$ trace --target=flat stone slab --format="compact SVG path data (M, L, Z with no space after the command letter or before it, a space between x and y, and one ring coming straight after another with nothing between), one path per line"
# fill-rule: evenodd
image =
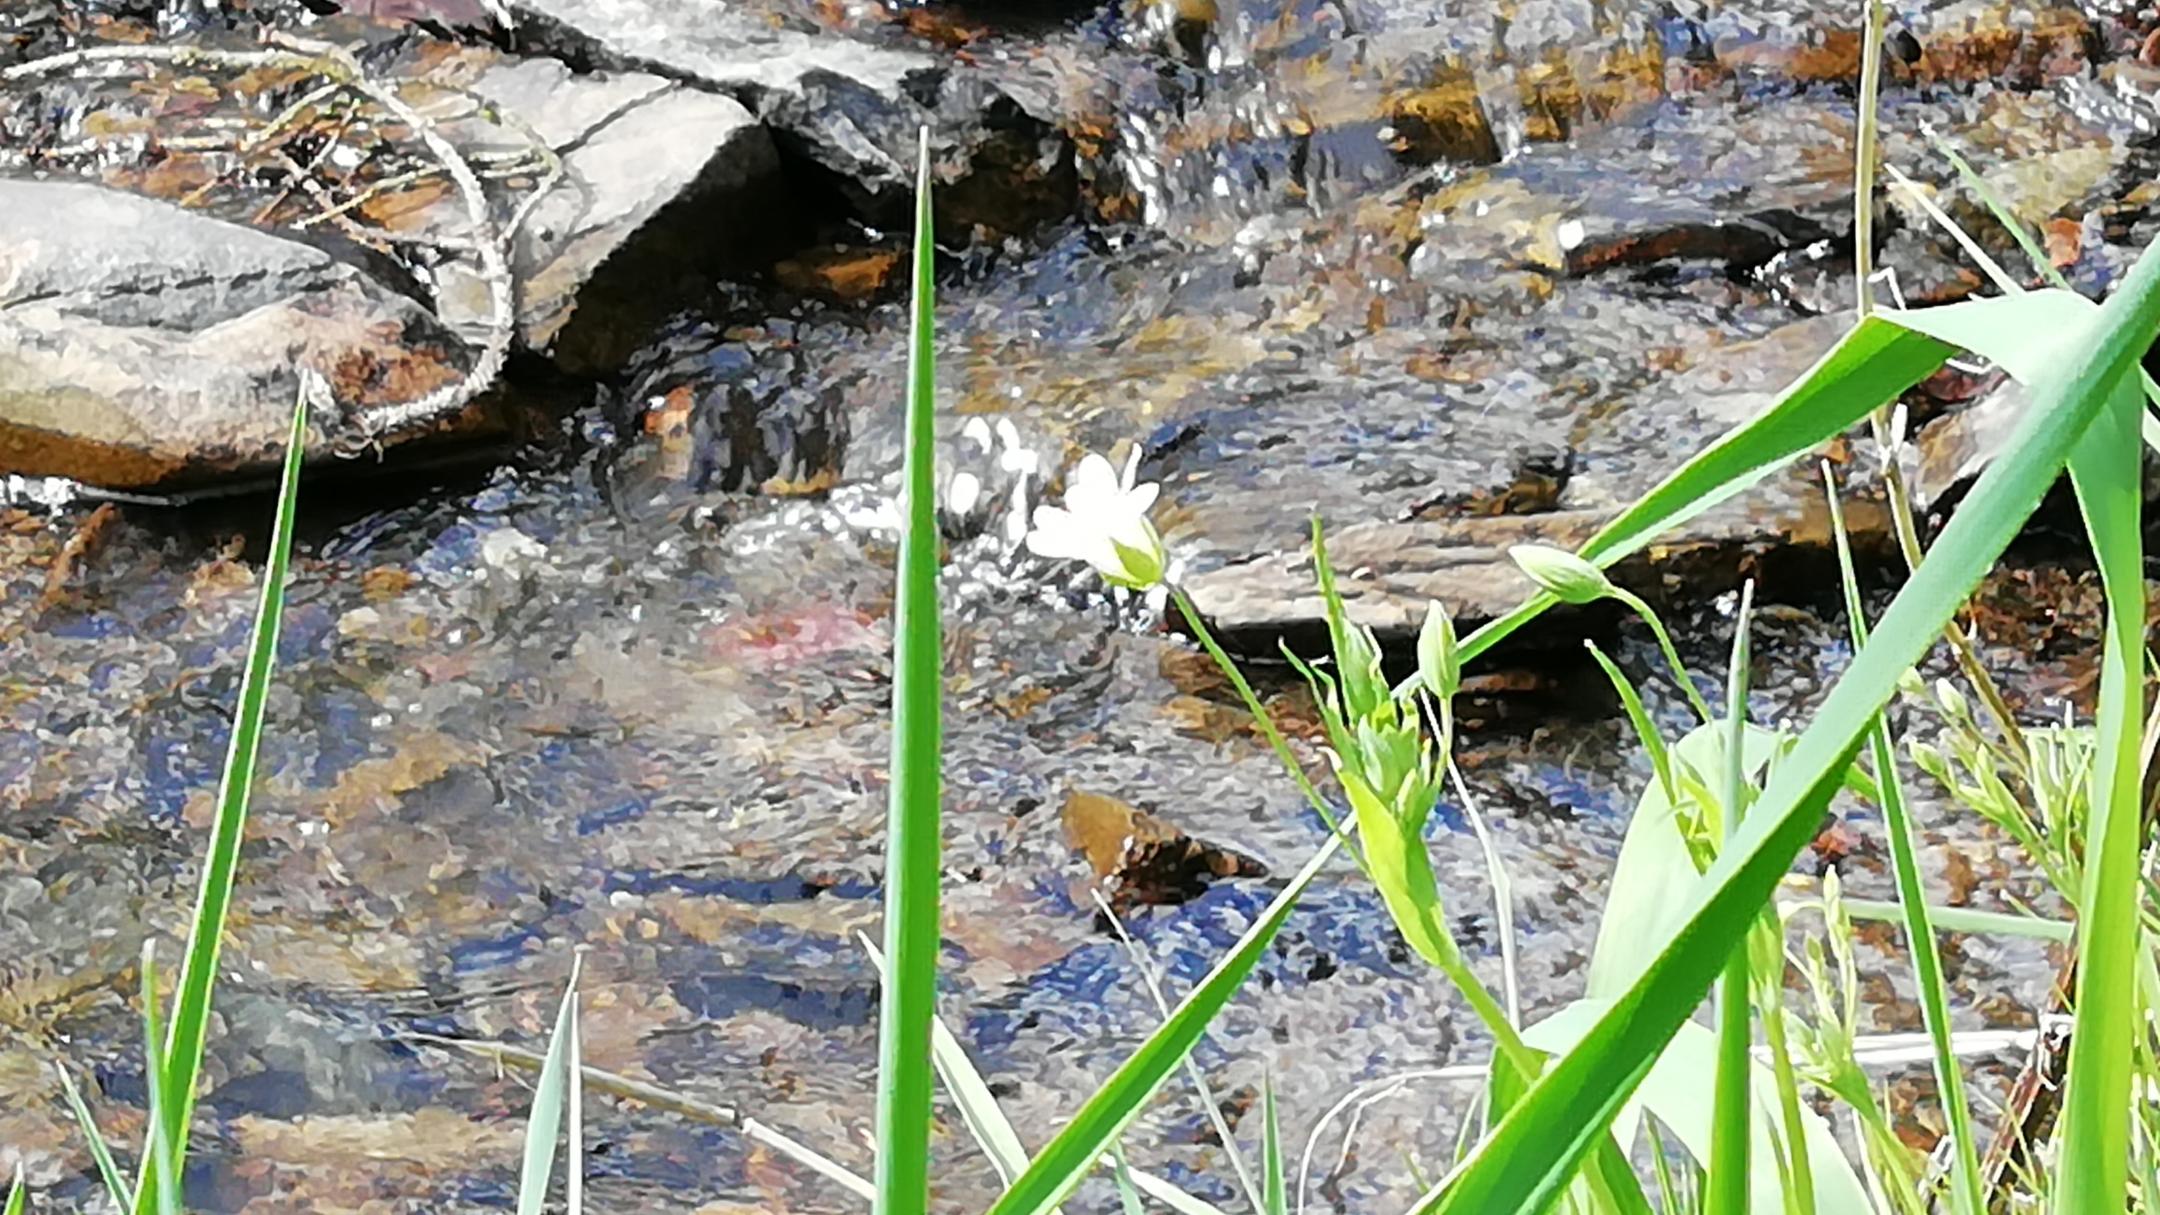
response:
M644 304L687 295L671 289L679 277L717 274L748 237L777 186L778 158L767 129L733 98L644 73L610 72L577 73L554 59L511 60L475 51L462 61L431 70L426 79L459 85L517 123L492 122L479 115L456 124L449 134L469 156L519 156L536 136L558 159L562 177L535 204L514 236L511 260L517 283L518 339L525 347L552 355L572 371L611 371L645 336L655 318ZM484 321L488 307L487 289L475 274L462 274L445 286L442 308L460 326ZM459 205L449 198L436 207L443 230L457 230Z

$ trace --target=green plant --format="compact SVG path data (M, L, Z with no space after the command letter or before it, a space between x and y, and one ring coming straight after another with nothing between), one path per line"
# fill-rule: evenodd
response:
M905 520L895 604L894 713L885 887L885 953L893 962L881 990L877 1116L877 1210L882 1215L919 1215L928 1205L933 1073L931 1045L939 948L942 643L938 596L939 542L935 494L934 247L932 229L928 130L920 137L914 243L905 483Z
M1946 357L1951 342L1988 355L2038 384L2033 410L1958 511L1766 788L1747 827L1691 893L1683 922L1638 981L1576 1049L1549 1068L1467 1165L1430 1194L1421 1209L1452 1212L1537 1209L1556 1196L1658 1052L1699 1000L1715 965L1771 894L1904 671L1918 660L2077 451L2080 484L2105 567L2120 571L2135 542L2136 477L2115 464L2100 466L2099 446L2119 451L2123 427L2136 425L2135 361L2160 323L2160 256L2149 250L2105 309L2071 326L2074 340L2035 351L2027 328L2085 314L2055 302L2035 308L2039 294L1863 320L1815 372L1761 416L1685 466L1585 548L1600 557L1619 550L1653 524L1720 494L1755 470L1794 453L1788 441L1887 402L1911 375ZM2124 880L2134 875L2135 766L2121 760L2134 752L2137 690L2119 656L2107 666L2102 733L2112 777L2107 786L2132 821L2098 850L2115 861L2104 878L2088 881L2087 920L2102 950L2087 952L2081 985L2096 967L2119 981L2134 950L2134 915L2118 912ZM2127 1019L2096 1014L2096 1020L2120 1020L2096 1035L2118 1050L2112 1081L2096 1062L2104 1049L2085 1047L2086 1068L2072 1067L2073 1103L2094 1137L2080 1154L2100 1177L2123 1176L2125 1120L2086 1102L2120 1093L2127 1081ZM2142 621L2142 590L2110 577L2111 620ZM2129 635L2114 625L2110 653L2122 651ZM1521 611L1494 625L1496 634L1529 618Z

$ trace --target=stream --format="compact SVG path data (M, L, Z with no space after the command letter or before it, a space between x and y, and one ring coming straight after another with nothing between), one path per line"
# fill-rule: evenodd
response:
M1301 546L1314 511L1332 525L1491 501L1494 514L1539 511L1540 475L1606 494L1677 463L1716 431L1640 412L1673 378L1755 338L1739 374L1769 392L1808 366L1840 310L1850 305L1851 92L1787 62L1810 50L1655 11L1526 4L1513 22L1435 21L1418 6L1243 0L1204 36L1156 12L1015 20L969 47L1053 98L1081 146L1082 206L1028 235L943 248L938 315L947 656L944 1014L1030 1145L1040 1145L1159 1020L1142 971L1096 908L1104 893L1173 999L1205 973L1326 834L1196 646L1152 610L1025 552L1019 526L1081 449L1135 453L1173 555L1194 573ZM878 927L906 315L892 234L849 219L775 270L712 286L599 383L525 382L535 425L508 460L479 470L331 470L302 484L302 521L186 1192L205 1214L509 1210L527 1091L523 1077L439 1044L445 1036L541 1047L576 948L584 947L586 1063L757 1118L868 1174L877 982L857 937ZM0 1164L20 1159L48 1211L107 1209L49 1067L66 1058L119 1143L139 1137L142 1078L135 968L145 939L177 966L258 586L268 503L249 496L176 509L14 506L0 521L0 1021ZM1497 924L1485 860L1461 804L1443 804L1428 841L1456 934L1495 983L1503 931L1516 935L1523 1012L1532 1019L1578 996L1612 863L1649 766L1579 640L1597 637L1644 686L1669 737L1690 724L1646 630L1608 615L1554 613L1478 673L1461 758L1513 888L1514 924ZM1361 1083L1486 1057L1476 1019L1405 947L1367 883L1345 862L1319 881L1195 1057L1254 1158L1262 1080L1277 1089L1293 1160L1323 1112ZM2132 116L2091 64L1983 83L1903 79L1886 97L1886 155L1939 183L1920 128L1952 132L1973 157L2032 165L2033 207L2084 223L2073 280L2100 291L2146 237L2151 158ZM594 1210L856 1213L858 1200L727 1126L592 1095L585 1130ZM2097 595L2059 510L1985 589L1980 634L2021 710L2040 720L2089 704ZM1447 1161L1475 1086L1421 1079L1329 1131L1305 1180L1314 1210L1395 1212ZM1752 564L1770 602L1756 622L1753 719L1798 726L1850 656L1832 572L1818 552ZM1489 103L1483 132L1406 121L1396 36L1476 47L1476 87L1531 78L1562 44L1607 88L1574 111ZM2060 910L2016 850L1920 784L1925 864L1944 902ZM1961 1027L2027 1027L2046 1006L2059 957L2030 943L1957 936L1946 952ZM1243 1202L1208 1120L1180 1076L1126 1137L1133 1161L1232 1211ZM1708 689L1720 680L1742 562L1717 556L1666 578L1658 599ZM1853 893L1889 896L1888 855L1873 811L1846 801L1796 871L1838 865ZM1141 874L1103 873L1104 806L1137 805L1204 847ZM1861 931L1868 1014L1882 1032L1920 1028L1897 932ZM1257 682L1316 776L1324 772L1316 715L1261 632L1237 637ZM1915 299L1973 290L1949 243L1905 224L1883 253ZM998 1178L950 1115L937 1142L940 1208L981 1210ZM1884 1076L1916 1143L1940 1130L1923 1066ZM1690 47L1705 38L1751 70L1689 84ZM1869 597L1886 603L1895 566L1876 554ZM1114 1209L1098 1180L1068 1210ZM1995 1093L2016 1058L1982 1064Z

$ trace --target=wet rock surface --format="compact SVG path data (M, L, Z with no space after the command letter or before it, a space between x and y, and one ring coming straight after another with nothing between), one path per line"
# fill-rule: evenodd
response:
M190 1202L204 1212L506 1210L527 1089L427 1035L539 1042L576 945L590 945L584 1048L593 1065L741 1110L865 1169L876 980L855 939L879 920L899 430L907 333L886 229L919 120L932 120L946 212L1002 239L946 242L940 268L941 514L949 558L945 1013L1030 1143L1041 1143L1160 1018L1144 981L1088 896L1114 876L1123 920L1173 998L1200 978L1326 833L1198 651L1155 612L1025 553L1016 530L1081 448L1130 452L1165 490L1157 518L1202 607L1262 652L1315 618L1301 546L1317 511L1362 617L1398 633L1437 595L1466 620L1517 601L1507 543L1575 540L1798 372L1832 340L1852 299L1848 170L1855 40L1816 6L1523 4L1501 25L1485 4L1264 4L920 18L871 6L744 5L687 32L670 1L533 0L509 52L451 45L398 17L368 59L472 147L520 155L529 142L474 112L467 88L525 116L573 175L528 218L522 343L591 364L568 415L503 467L427 484L311 495L235 915ZM146 935L173 957L216 780L261 553L260 502L219 509L0 514L0 818L0 1152L63 1209L94 1203L96 1180L45 1069L73 1059L114 1135L138 1130L142 1066L132 970ZM1924 121L2005 190L2082 290L2104 291L2153 228L2142 18L1936 2L1911 7L1884 109L1889 154L1968 224L1981 212L1926 148ZM1515 923L1495 924L1484 854L1451 800L1428 838L1456 934L1488 978L1512 928L1532 1017L1578 994L1606 878L1647 767L1596 678L1548 661L1480 669L1461 760L1515 889ZM1485 1056L1477 1023L1403 945L1369 886L1348 864L1324 874L1196 1058L1220 1095L1277 1087L1294 1144L1357 1082ZM1764 580L1752 719L1800 721L1848 661L1812 469L1796 467L1620 572L1663 603L1697 670L1719 670L1730 638L1720 599L1750 573ZM592 1100L593 1203L651 1212L857 1211L855 1200L721 1125ZM81 127L0 144L9 173L76 174L249 223L293 178L243 175L163 134L231 102L163 76L120 101L38 92ZM2050 721L2091 694L2092 580L2043 551L1992 578L1973 626L2022 710ZM1371 1109L1350 1154L1309 1179L1319 1210L1398 1210L1470 1111L1466 1093L1415 1086ZM771 183L804 225L706 286L630 302L587 294L698 232L662 196L723 208ZM1946 805L1919 804L1931 895L1993 909L2050 900L2015 850ZM1959 1026L2024 1025L2046 998L2058 961L2039 946L1962 937L1950 954ZM1127 1143L1138 1162L1231 1205L1224 1152L1183 1090L1165 1094ZM1690 723L1648 636L1629 621L1555 616L1533 630L1562 649L1594 629L1673 735ZM1980 282L1886 190L1883 256L1912 296L1951 298ZM1856 894L1892 889L1874 817L1844 803L1800 869L1837 864ZM53 1L5 30L0 54L54 50L155 17ZM1860 941L1874 1027L1917 1029L1908 969L1889 934ZM423 231L457 201L425 178L380 188L353 212L374 233ZM1325 775L1312 704L1260 661L1258 691L1308 770ZM997 1183L956 1125L936 1145L942 1197L981 1210ZM402 139L351 132L350 198L417 168ZM425 316L445 268L382 252L387 306ZM1911 402L1923 450L1989 390L1979 379ZM1830 449L1867 537L1873 452L1859 439ZM503 221L537 185L530 159L486 180ZM298 189L259 223L281 246L320 208ZM248 83L273 115L314 86L272 73Z
M116 487L153 487L265 470L281 457L303 367L325 378L346 410L362 412L415 399L458 379L471 352L419 306L317 248L88 183L0 181L0 260L8 303L0 312L0 461L10 472L65 476ZM477 411L452 425L484 424Z

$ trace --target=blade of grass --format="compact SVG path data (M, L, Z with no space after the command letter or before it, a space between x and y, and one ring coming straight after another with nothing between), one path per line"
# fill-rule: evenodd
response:
M2133 369L2160 322L2160 245L2148 249L2076 345L2066 373L2044 380L2000 459L1987 469L1818 711L1816 719L1773 775L1742 833L1688 892L1683 922L1648 968L1574 1050L1547 1070L1465 1165L1422 1200L1416 1209L1455 1215L1541 1211L1562 1191L1662 1048L1696 1007L1732 945L1769 901L1792 859L1809 839L1863 739L1867 724L1896 692L1896 678L1921 658L1953 614L2021 528L2064 466L2072 450Z
M2067 943L2075 938L2075 925L2070 922L2025 915L1928 904L1927 913L1936 930L1977 935L2007 936ZM1843 905L1851 918L1887 922L1904 922L1906 914L1902 903L1847 898Z
M96 1167L116 1210L126 1210L130 1202L130 1190L112 1155L108 1144L65 1065L56 1065L55 1069L61 1084L64 1097L86 1140Z
M1287 1215L1287 1196L1276 1098L1270 1077L1263 1080L1263 1202L1261 1208L1265 1215Z
M1188 1053L1183 1062L1183 1068L1194 1087L1204 1114L1209 1120L1224 1149L1243 1192L1257 1211L1263 1205L1263 1195L1239 1148L1236 1138L1198 1062ZM1093 901L1133 961L1143 984L1162 1017L1167 1021L1172 1011L1151 963L1130 935L1121 918L1099 890L1091 890Z
M940 933L941 827L940 821L942 657L935 477L934 259L928 128L919 137L905 469L906 527L900 554L896 603L892 744L884 904L884 949L892 974L881 987L877 1116L876 1215L923 1215L927 1211L932 1121L931 1025L934 1019Z
M1753 1136L1751 982L1747 943L1744 936L1730 948L1717 998L1717 1050L1714 1080L1712 1136L1706 1207L1707 1215L1748 1215L1750 1187L1749 1147ZM1740 830L1748 768L1745 757L1749 652L1748 637L1753 591L1752 580L1743 586L1729 665L1721 794L1724 843L1729 846Z
M576 1010L582 958L574 954L569 980L555 1021L548 1049L537 1079L524 1139L516 1210L518 1215L539 1215L545 1205L562 1124L576 1025Z
M567 1001L567 1023L566 1097L568 1125L565 1167L565 1215L582 1215L585 1160L583 1106L583 1076L580 1001L574 998ZM574 963L572 985L574 990L578 965Z
M2136 998L2140 926L2142 666L2146 612L2142 534L2142 450L2135 434L2142 408L2134 382L2124 380L2106 412L2088 431L2070 460L2072 478L2101 576L2107 611L2096 726L2098 751L2092 782L2081 893L2073 1031L2065 1085L2054 1206L2057 1215L2099 1215L2126 1210L2133 1045L2143 1026Z
M181 1182L171 1141L167 1135L168 1112L175 1098L163 1079L164 1067L160 1044L163 1038L159 1022L154 942L146 941L141 952L140 967L143 1039L145 1048L145 1076L147 1095L146 1141L142 1166L146 1178L150 1179L146 1187L154 1194L158 1215L178 1215L183 1201Z
M280 627L306 433L309 372L302 372L303 386L294 407L269 551L212 828L180 980L163 1049L160 1082L168 1099L159 1131L178 1167L184 1167L197 1083L206 1044L213 991L255 770ZM154 1181L137 1189L133 1210L140 1215L162 1210Z
M1922 1003L1924 1024L1935 1050L1934 1066L1939 1096L1951 1135L1950 1160L1952 1209L1959 1215L1983 1215L1987 1207L1978 1166L1978 1150L1960 1068L1952 1043L1946 988L1935 934L1918 865L1913 825L1905 803L1895 748L1887 725L1878 711L1869 727L1869 745L1876 774L1917 991ZM1826 461L1823 473L1850 630L1856 652L1867 645L1868 626L1834 472Z
M13 1177L4 1207L0 1209L0 1215L25 1215L28 1192L21 1163L15 1165Z
M946 1090L960 1110L965 1123L1004 1184L1008 1185L1026 1169L1029 1157L1024 1144L971 1059L940 1017L935 1017L931 1027L933 1063ZM858 941L878 970L881 983L889 981L885 958L867 937L858 933Z
M1251 926L1237 944L1181 1002L1170 1017L1134 1052L1075 1114L991 1209L991 1215L1042 1215L1058 1205L1131 1122L1203 1034L1209 1022L1228 1003L1283 924L1303 892L1334 855L1346 837L1333 834Z
M1145 1208L1120 1145L1114 1142L1111 1151L1113 1177L1124 1215L1145 1215Z

